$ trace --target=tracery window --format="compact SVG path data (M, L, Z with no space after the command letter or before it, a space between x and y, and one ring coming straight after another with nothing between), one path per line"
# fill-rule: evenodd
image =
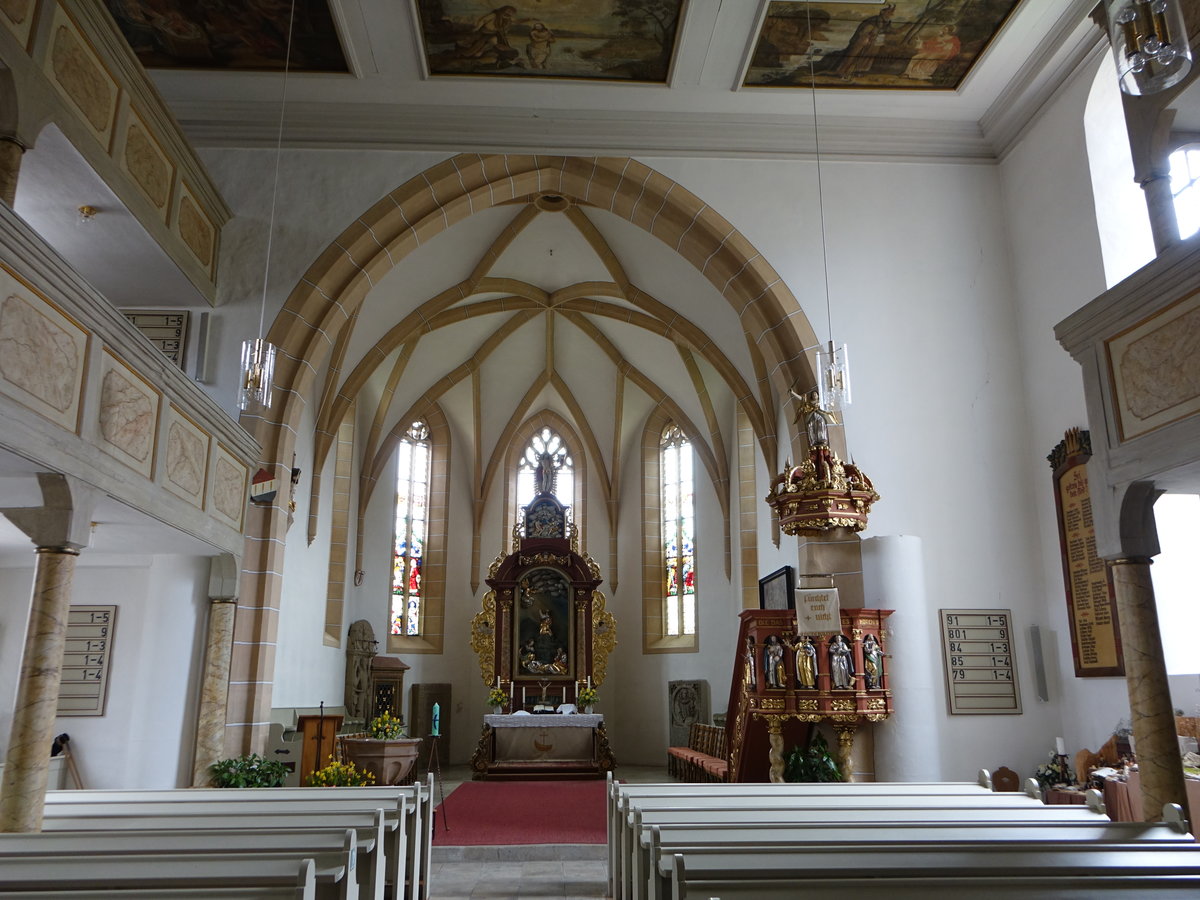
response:
M555 473L555 495L564 506L571 507L574 501L574 466L569 449L561 436L549 427L542 427L533 435L523 452L517 467L517 509L523 509L535 496L536 473L538 469L539 461L544 454L549 456Z
M694 635L696 631L693 450L690 443L676 424L668 424L662 433L660 444L661 531L664 573L664 635L669 636Z
M423 421L415 421L398 444L394 540L394 560L391 590L390 631L393 635L415 636L421 634L421 623L423 588L423 565L425 556L430 499L430 475L431 451L429 426Z

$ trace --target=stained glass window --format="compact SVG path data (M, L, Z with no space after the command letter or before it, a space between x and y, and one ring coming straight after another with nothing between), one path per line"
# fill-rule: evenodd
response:
M664 429L660 443L662 533L663 540L665 634L672 636L696 634L695 586L695 555L693 493L693 453L690 443L677 426L670 424Z
M545 454L550 456L555 475L554 494L563 505L569 507L573 505L574 479L573 461L568 448L560 436L549 427L543 427L534 435L526 446L518 464L517 479L517 507L523 509L535 496L535 476L541 456Z
M395 511L394 559L390 621L390 632L395 635L414 636L420 634L423 585L423 563L425 551L429 503L430 455L429 429L423 421L413 422L398 446L397 479Z

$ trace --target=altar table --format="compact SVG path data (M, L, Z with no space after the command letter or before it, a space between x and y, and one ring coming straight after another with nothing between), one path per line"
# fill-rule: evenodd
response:
M472 761L473 777L477 779L504 777L565 777L569 778L602 777L615 766L601 715L574 714L570 715L485 715L481 737Z

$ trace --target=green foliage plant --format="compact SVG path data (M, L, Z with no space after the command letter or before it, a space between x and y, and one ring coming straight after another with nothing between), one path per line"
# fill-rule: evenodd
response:
M219 760L210 767L210 773L213 785L220 788L278 787L283 785L288 772L286 765L278 760L270 760L255 753L243 756Z
M367 786L375 783L375 777L373 773L357 769L356 765L352 762L346 763L337 761L331 755L329 764L323 768L315 771L308 777L308 787L330 787Z
M807 746L796 745L787 756L785 762L784 781L795 783L821 783L840 782L844 779L837 763L830 752L826 741L817 728L813 727Z
M395 740L403 735L403 726L400 720L389 713L385 712L371 720L367 728L368 732L372 738L379 740Z

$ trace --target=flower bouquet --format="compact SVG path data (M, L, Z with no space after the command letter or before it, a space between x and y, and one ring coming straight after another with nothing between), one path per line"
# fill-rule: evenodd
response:
M598 690L591 687L587 687L580 689L577 695L577 703L587 708L593 706L598 700Z
M359 770L353 762L347 763L337 761L330 757L330 763L323 768L315 771L308 777L308 786L317 787L330 787L363 786L374 784L376 780L375 775L369 772Z
M378 740L395 740L403 735L403 725L400 720L389 713L385 712L369 722L367 729L372 738Z

